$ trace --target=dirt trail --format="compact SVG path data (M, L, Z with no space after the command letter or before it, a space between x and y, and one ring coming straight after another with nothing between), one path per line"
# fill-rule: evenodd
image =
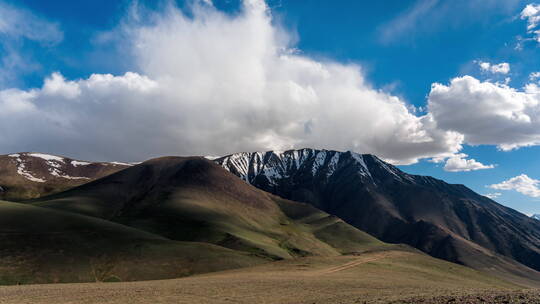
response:
M370 254L368 258L368 256L363 256L350 262L337 266L317 271L312 274L314 275L322 275L329 274L346 270L366 263L376 261L382 259L391 255L390 253L386 252L380 252L382 253Z

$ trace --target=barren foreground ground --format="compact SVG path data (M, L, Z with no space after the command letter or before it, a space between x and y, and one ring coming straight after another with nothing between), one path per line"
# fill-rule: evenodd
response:
M400 251L388 251L364 254L360 256L347 256L328 258L311 257L288 261L282 261L255 267L196 276L179 279L122 283L56 284L44 285L12 286L0 287L0 303L197 303L371 303L540 303L540 293L531 290L523 291L517 286L484 276L480 273L438 260L422 257L418 254Z

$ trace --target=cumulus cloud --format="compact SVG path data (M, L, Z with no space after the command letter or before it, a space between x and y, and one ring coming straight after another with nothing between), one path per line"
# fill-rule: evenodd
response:
M532 35L533 39L540 43L540 31L539 27L540 23L540 4L536 4L528 4L522 11L520 15L521 19L527 21L527 32Z
M489 188L500 190L514 190L527 196L534 197L540 197L540 188L537 186L540 184L540 180L533 179L525 174L521 174L521 175L511 178L498 184L494 184L489 186Z
M445 171L454 172L473 171L487 169L491 169L495 167L494 165L485 165L479 162L474 159L467 159L468 155L466 154L460 153L447 158L444 168Z
M540 90L536 84L529 84L522 90L515 89L503 84L494 83L487 81L482 82L471 76L453 78L448 85L438 84L433 84L428 98L428 106L429 112L440 129L450 131L454 131L464 135L465 142L472 145L496 145L501 149L506 151L525 146L540 145Z
M509 64L504 62L502 63L496 64L492 64L488 62L479 61L478 64L480 68L482 71L491 73L496 74L508 74L510 71L510 66Z
M156 143L154 132L150 137L149 128L153 125L147 120L159 118L154 114L155 110L153 102L160 96L153 94L157 89L157 84L146 77L133 73L127 73L122 76L103 75L99 74L90 76L87 80L67 81L61 75L56 73L46 80L42 88L25 91L14 89L0 91L0 129L10 131L0 134L0 146L8 151L44 151L62 154L98 157L107 155L110 145L115 149L115 157L119 157L123 149L128 156L134 150ZM132 129L129 134L126 133L128 129ZM84 149L89 149L86 155ZM142 115L146 112L148 116Z
M219 155L243 151L313 147L373 153L395 163L411 163L425 157L447 157L461 150L463 136L455 131L439 129L433 115L416 116L404 100L370 86L359 65L317 60L296 51L287 32L274 24L266 4L260 0L245 0L242 12L233 16L220 12L210 5L196 3L189 17L175 7L168 7L163 13L151 13L126 25L121 37L127 37L125 44L131 47L135 71L118 76L96 74L87 79L67 80L59 73L52 74L40 88L25 91L13 89L0 91L0 129L17 129L0 134L0 145L5 152L31 150L67 154L80 158L133 161L164 154L187 155Z

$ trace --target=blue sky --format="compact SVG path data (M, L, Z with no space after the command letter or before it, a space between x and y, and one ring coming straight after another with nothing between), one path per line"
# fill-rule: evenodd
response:
M321 1L317 0L268 0L263 14L257 11L258 0L246 0L252 7L246 9L241 1L226 0L202 1L50 1L28 0L21 1L0 1L1 68L0 87L0 105L13 112L0 128L18 129L12 138L0 139L0 153L35 151L54 153L95 160L120 160L131 161L164 154L221 154L245 150L310 146L374 153L398 164L407 172L430 175L455 183L465 184L481 194L500 193L496 200L527 214L540 212L540 135L535 130L540 120L538 80L530 75L540 70L540 45L534 1L502 0ZM28 127L20 128L22 119L29 119ZM313 72L317 65L329 75ZM389 101L393 96L399 99L398 106ZM92 74L112 76L92 78ZM433 90L434 82L443 85Z

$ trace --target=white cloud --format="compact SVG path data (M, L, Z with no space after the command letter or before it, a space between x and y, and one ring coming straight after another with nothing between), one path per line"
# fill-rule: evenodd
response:
M527 30L532 30L538 26L540 22L540 5L536 4L528 4L522 11L520 16L522 20L527 20Z
M412 30L419 25L420 22L425 16L430 14L437 5L439 1L437 0L423 0L419 1L405 12L381 28L381 39L385 42L392 42L400 39L395 39Z
M87 79L69 81L57 72L47 79L42 88L25 91L3 91L0 96L9 95L9 99L0 99L0 129L7 129L17 125L16 131L0 134L0 146L5 152L30 150L66 154L79 158L129 161L167 154L221 155L241 151L313 147L373 153L396 163L410 163L425 157L447 157L460 151L463 136L457 132L438 129L432 115L416 116L403 100L371 87L358 65L316 60L296 52L287 33L273 23L265 3L259 0L244 0L244 11L234 16L227 15L208 5L195 3L192 17L187 17L175 7L168 7L164 13L151 13L136 20L146 20L145 24L128 22L121 35L129 40L119 42L131 47L136 73L128 73L122 76L94 75ZM4 115L3 107L9 107L16 114Z
M491 199L495 199L501 196L503 194L501 193L496 192L494 193L488 193L483 195Z
M502 84L492 83L488 81L482 82L470 76L465 76L452 79L449 85L433 84L428 99L428 105L429 113L440 129L450 131L454 131L464 135L465 142L472 145L496 145L501 149L506 151L520 147L540 144L540 90L536 84L529 84L521 91Z
M525 146L540 144L539 87L531 82L521 91L503 84L483 82L469 76L453 79L448 85L434 84L430 93L427 115L417 115L413 107L400 98L375 88L366 80L361 66L311 58L297 51L289 34L274 22L263 0L245 0L243 12L230 16L201 1L196 1L189 18L173 5L160 12L137 10L117 30L107 33L107 41L117 41L124 49L134 72L119 76L96 74L87 79L67 80L58 72L45 79L43 87L24 91L15 89L0 90L0 129L13 131L0 133L0 146L4 152L23 151L41 151L88 159L136 161L159 155L223 155L231 152L312 147L372 153L392 162L401 164L412 163L421 158L432 158L446 162L445 169L459 171L486 169L490 167L459 153L464 143L497 145L504 150ZM497 71L506 69L503 64Z
M539 27L540 23L540 4L528 4L521 12L520 16L522 20L527 20L527 32L532 35L534 40L540 43L540 31Z
M16 8L0 1L0 46L2 49L0 56L0 87L4 86L12 81L22 72L30 72L37 69L38 65L32 61L31 56L22 52L24 39L34 41L45 47L55 45L63 40L63 33L59 28L58 24L47 21L23 9Z
M490 188L500 190L514 190L527 196L534 197L540 197L540 188L537 187L540 183L540 180L533 179L528 176L522 173L521 175L511 178L498 184L494 184L489 186Z
M520 4L521 0L454 0L450 1L436 0L417 0L408 8L388 22L382 25L379 29L379 39L384 43L402 43L416 36L432 34L443 28L452 29L476 23L489 24L493 17L499 18L500 14L511 14Z
M478 63L482 71L489 72L495 74L508 74L510 71L510 66L509 64L504 62L502 63L496 64L492 64L488 62L484 62L480 61Z
M495 167L494 165L485 165L479 162L474 159L466 159L469 155L461 153L452 156L448 158L445 164L444 169L445 171L454 172L473 171L487 169L491 169Z
M59 95L68 99L73 99L79 97L81 93L81 88L80 90L79 84L73 81L66 81L64 77L60 73L56 72L51 75L51 77L46 79L43 86L42 92L47 95Z
M532 72L529 76L529 80L531 81L535 81L539 79L540 79L540 72Z
M308 146L376 154L395 163L412 163L423 157L446 160L445 171L466 171L493 168L459 153L462 144L494 144L505 150L524 146L540 144L539 87L531 83L520 91L501 84L482 82L469 76L452 79L449 85L434 84L429 96L428 115L417 116L411 106L399 98L372 87L366 79L360 66L313 59L296 51L287 32L274 24L264 2L256 0L246 0L243 12L234 16L226 15L207 3L195 2L192 17L187 17L175 7L169 7L162 13L148 13L123 23L123 29L109 33L131 49L125 56L132 56L136 72L119 76L96 74L87 79L67 80L59 73L53 73L40 88L25 91L14 89L0 91L0 129L8 129L17 124L17 130L0 135L0 145L6 152L30 150L66 154L81 158L138 160L162 154L220 155L240 151L298 148ZM49 30L47 34L31 33L36 26L25 25L28 29L21 34L18 29L0 23L0 31L52 43L61 39L61 32L52 27L33 22ZM511 69L507 63L493 64L483 62L479 65L489 72L505 74Z
M36 91L23 91L16 89L9 89L0 91L0 109L1 111L0 116L5 116L16 115L20 113L30 112L35 110L36 108L32 101L36 96Z
M45 20L25 10L10 6L4 3L0 3L0 34L5 36L14 37L20 37L35 41L54 44L60 42L63 38L63 34L58 25Z

